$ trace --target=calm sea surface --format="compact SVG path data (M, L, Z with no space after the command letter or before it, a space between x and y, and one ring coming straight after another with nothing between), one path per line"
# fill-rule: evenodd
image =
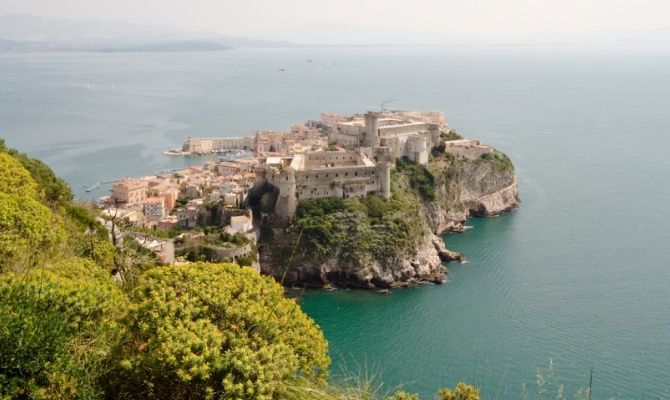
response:
M467 254L469 264L450 266L449 282L441 286L425 285L384 295L360 291L307 292L303 307L322 327L331 345L335 373L343 366L352 374L362 367L379 374L387 388L402 384L430 399L433 389L465 380L481 385L486 399L522 399L522 383L528 383L529 398L555 398L555 392L539 396L534 384L537 367L546 369L553 359L553 382L565 384L567 394L587 384L592 369L594 399L670 399L670 67L669 52L586 49L472 49L340 48L336 49L250 50L208 53L122 54L0 54L0 134L9 145L43 159L71 184L79 196L90 198L105 194L109 185L87 194L83 187L125 176L149 174L204 160L165 157L160 150L179 145L186 136L230 136L250 133L256 129L288 129L291 123L317 117L320 111L352 112L377 108L383 99L400 99L388 105L399 108L445 110L449 123L466 136L479 138L510 154L517 167L523 204L519 211L502 217L470 221L474 229L444 238L449 247Z

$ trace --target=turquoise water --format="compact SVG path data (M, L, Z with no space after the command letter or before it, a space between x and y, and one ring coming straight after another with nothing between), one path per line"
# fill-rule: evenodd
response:
M318 117L320 110L348 112L377 107L382 100L398 98L397 108L444 109L451 125L467 136L478 137L510 154L517 168L523 205L516 213L496 218L470 221L471 230L444 238L449 247L465 253L470 263L450 265L449 283L394 291L389 295L352 291L308 292L302 306L321 325L332 347L335 373L344 364L350 371L362 364L381 373L387 388L402 384L428 398L435 388L462 380L477 381L487 398L521 399L521 383L535 381L535 370L554 360L554 380L565 384L568 393L587 384L592 367L594 399L670 399L670 217L665 209L670 197L670 95L670 53L664 52L585 49L356 49L251 50L195 54L0 54L0 134L10 145L44 159L84 197L83 186L125 175L140 175L203 161L162 156L161 149L177 146L185 136L245 134L257 128L288 128L292 122Z

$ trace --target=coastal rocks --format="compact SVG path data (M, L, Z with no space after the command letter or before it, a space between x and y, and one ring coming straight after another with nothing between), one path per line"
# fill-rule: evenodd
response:
M278 268L277 264L267 249L261 249L261 272L283 280L283 284L291 286L324 287L352 287L369 289L382 288L402 287L424 282L444 283L446 269L442 264L443 260L460 259L458 254L447 251L441 239L429 232L425 233L425 238L414 254L401 256L383 260L343 260L338 255L317 263L310 259L297 258L292 266L285 268Z
M468 214L465 209L459 210L445 210L443 206L436 202L430 202L424 205L423 216L428 226L435 235L442 235L446 233L461 231L463 230L463 224L466 220Z
M517 208L519 203L518 192L518 185L515 178L511 184L499 190L494 191L494 192L466 202L468 208L471 215L480 217L497 215L511 211Z
M448 262L449 261L457 261L461 262L465 261L465 257L460 253L447 249L445 245L443 240L439 237L433 234L432 241L433 245L440 259L440 260Z
M482 217L496 215L516 209L519 203L517 180L512 163L502 165L495 161L476 160L462 163L459 170L458 201L466 207L469 216L478 216Z

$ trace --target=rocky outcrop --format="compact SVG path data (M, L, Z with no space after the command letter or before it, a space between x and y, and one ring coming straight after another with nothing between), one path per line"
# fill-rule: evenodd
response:
M261 273L273 275L286 286L379 288L400 287L423 282L442 283L447 271L443 261L463 261L465 256L447 249L441 237L445 233L463 230L466 219L471 216L491 216L514 210L519 205L518 186L513 166L507 157L501 153L491 152L486 157L468 158L448 154L436 155L426 167L435 179L434 186L435 196L429 200L416 198L421 204L417 219L424 233L412 251L388 257L357 257L345 256L340 248L322 258L314 254L295 252L290 256L276 254L269 246L290 248L297 237L286 235L286 230L276 229L273 241L259 248Z
M442 261L463 260L463 255L447 250L442 239L427 230L421 244L414 253L382 260L342 260L338 255L316 263L313 258L299 256L280 266L273 257L269 249L261 249L261 259L262 273L273 276L287 286L328 287L352 287L369 289L380 288L402 287L424 282L442 283L445 278L446 268Z
M501 155L496 157L471 159L464 158L444 157L433 160L428 167L436 178L436 199L426 204L424 208L425 219L432 232L438 235L462 230L464 221L470 216L484 217L497 215L511 211L517 208L520 202L518 195L518 185L513 166L506 156Z
M512 182L512 183L504 187L489 194L484 195L466 202L470 215L482 217L497 215L511 211L517 208L519 203L518 192L518 186L516 178Z

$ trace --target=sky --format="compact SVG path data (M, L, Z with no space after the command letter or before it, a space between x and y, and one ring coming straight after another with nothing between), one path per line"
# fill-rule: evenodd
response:
M144 25L153 25L263 39L282 40L308 44L322 43L329 44L396 42L438 44L497 44L570 43L608 41L667 41L670 36L670 0L337 0L328 2L317 0L64 0L0 0L0 13L26 13L40 16L121 21Z

